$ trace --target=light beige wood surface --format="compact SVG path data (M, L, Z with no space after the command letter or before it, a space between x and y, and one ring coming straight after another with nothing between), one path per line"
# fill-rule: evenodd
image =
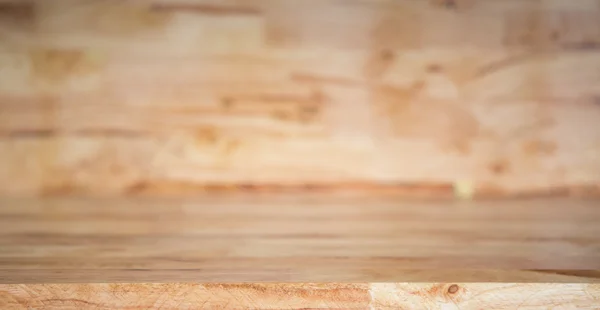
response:
M505 201L469 201L413 200L357 196L329 196L217 195L208 197L188 199L144 198L131 199L49 198L42 199L18 198L0 200L0 282L9 283L203 281L211 282L284 281L303 282L356 281L360 282L415 281L441 282L456 281L538 281L542 275L550 282L590 282L600 278L597 273L575 271L600 270L600 216L598 199L541 199ZM547 273L532 270L568 270Z
M69 0L35 1L1 0L0 11L0 192L4 194L50 194L81 193L99 195L142 193L176 194L233 187L249 190L262 186L279 189L323 186L328 189L380 189L411 193L415 187L428 189L426 195L451 195L454 184L467 184L479 194L599 193L600 169L600 52L600 4L594 0L563 1L549 0L344 1L326 0L221 0Z
M456 283L443 284L431 283L422 284L390 283L355 284L155 284L93 284L71 285L0 285L0 306L4 309L57 308L81 309L86 308L119 309L138 309L142 308L165 309L356 309L372 310L381 309L574 309L598 309L600 305L600 286L596 284L491 284Z

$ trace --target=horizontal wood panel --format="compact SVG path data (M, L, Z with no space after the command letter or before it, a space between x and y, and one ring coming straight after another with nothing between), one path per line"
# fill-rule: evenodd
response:
M598 1L389 1L249 1L106 1L62 0L58 1L2 1L0 9L0 192L4 194L178 194L210 190L217 186L239 190L257 190L250 185L282 189L324 186L333 190L372 190L429 196L452 196L455 184L465 184L479 195L509 195L555 193L599 193L600 167L599 46L600 36Z
M0 277L11 282L139 281L397 281L409 276L405 281L419 281L419 277L433 276L426 269L469 270L600 270L600 235L598 201L587 199L559 199L463 202L441 201L414 201L391 198L300 196L242 196L228 195L189 199L91 199L87 198L5 199L0 200ZM502 278L508 281L528 280L528 273L515 272ZM551 275L552 281L575 280L580 276L568 273ZM484 271L481 281L503 275ZM457 281L443 278L446 273L440 271L438 280L420 279L426 281ZM464 281L473 281L479 273L475 272Z
M517 308L538 309L546 309L550 307L567 308L571 307L586 308L593 308L597 305L600 288L597 284L514 284L434 283L409 284L405 283L362 283L350 284L332 283L328 284L308 283L286 284L175 284L103 284L47 285L0 285L0 305L13 309L19 309L47 307L98 307L114 309L149 308L165 309L180 308L261 309L383 309L428 308L471 309L491 308L496 309L513 309Z

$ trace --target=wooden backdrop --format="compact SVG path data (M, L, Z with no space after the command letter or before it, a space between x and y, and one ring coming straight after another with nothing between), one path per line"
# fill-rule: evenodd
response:
M242 0L57 0L49 1L1 0L0 5L0 194L15 195L79 193L96 195L197 193L203 191L308 189L401 191L429 195L452 195L452 189L458 187L481 194L599 193L600 167L600 2L595 0L560 1L556 0L373 0Z

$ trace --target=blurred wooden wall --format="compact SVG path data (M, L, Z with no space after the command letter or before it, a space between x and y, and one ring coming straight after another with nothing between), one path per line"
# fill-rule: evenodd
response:
M513 194L579 191L600 192L600 0L439 0L435 1L387 0L146 0L56 0L48 1L0 0L0 194L178 194L208 190L349 189L420 192L430 195L447 195L457 185L483 193Z

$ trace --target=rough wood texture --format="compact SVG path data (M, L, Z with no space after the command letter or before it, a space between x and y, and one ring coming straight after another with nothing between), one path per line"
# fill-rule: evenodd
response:
M0 5L0 192L4 194L39 194L84 193L89 194L174 193L233 188L244 190L322 187L326 190L372 188L411 193L415 187L425 189L426 195L449 195L457 181L469 184L481 194L600 192L600 52L600 3L594 0L563 1L483 0L423 1L396 0L308 1L284 0L151 0L147 1L85 0L21 1L1 0Z
M576 199L459 202L437 201L409 201L390 198L299 196L260 196L255 195L181 199L94 199L84 198L0 199L0 282L17 283L179 281L238 282L275 281L343 281L375 282L388 281L532 281L537 276L546 276L546 281L567 282L591 281L599 277L597 273L518 271L516 270L600 270L600 216L598 200ZM451 270L466 270L459 279ZM511 270L516 272L495 272L494 269ZM426 269L449 270L431 272Z
M597 309L600 305L600 285L594 284L473 284L469 283L441 284L363 284L228 284L91 284L69 285L0 285L0 306L4 309L59 308L89 308L132 309L148 308L159 309L356 309L372 310L383 309L561 309Z

